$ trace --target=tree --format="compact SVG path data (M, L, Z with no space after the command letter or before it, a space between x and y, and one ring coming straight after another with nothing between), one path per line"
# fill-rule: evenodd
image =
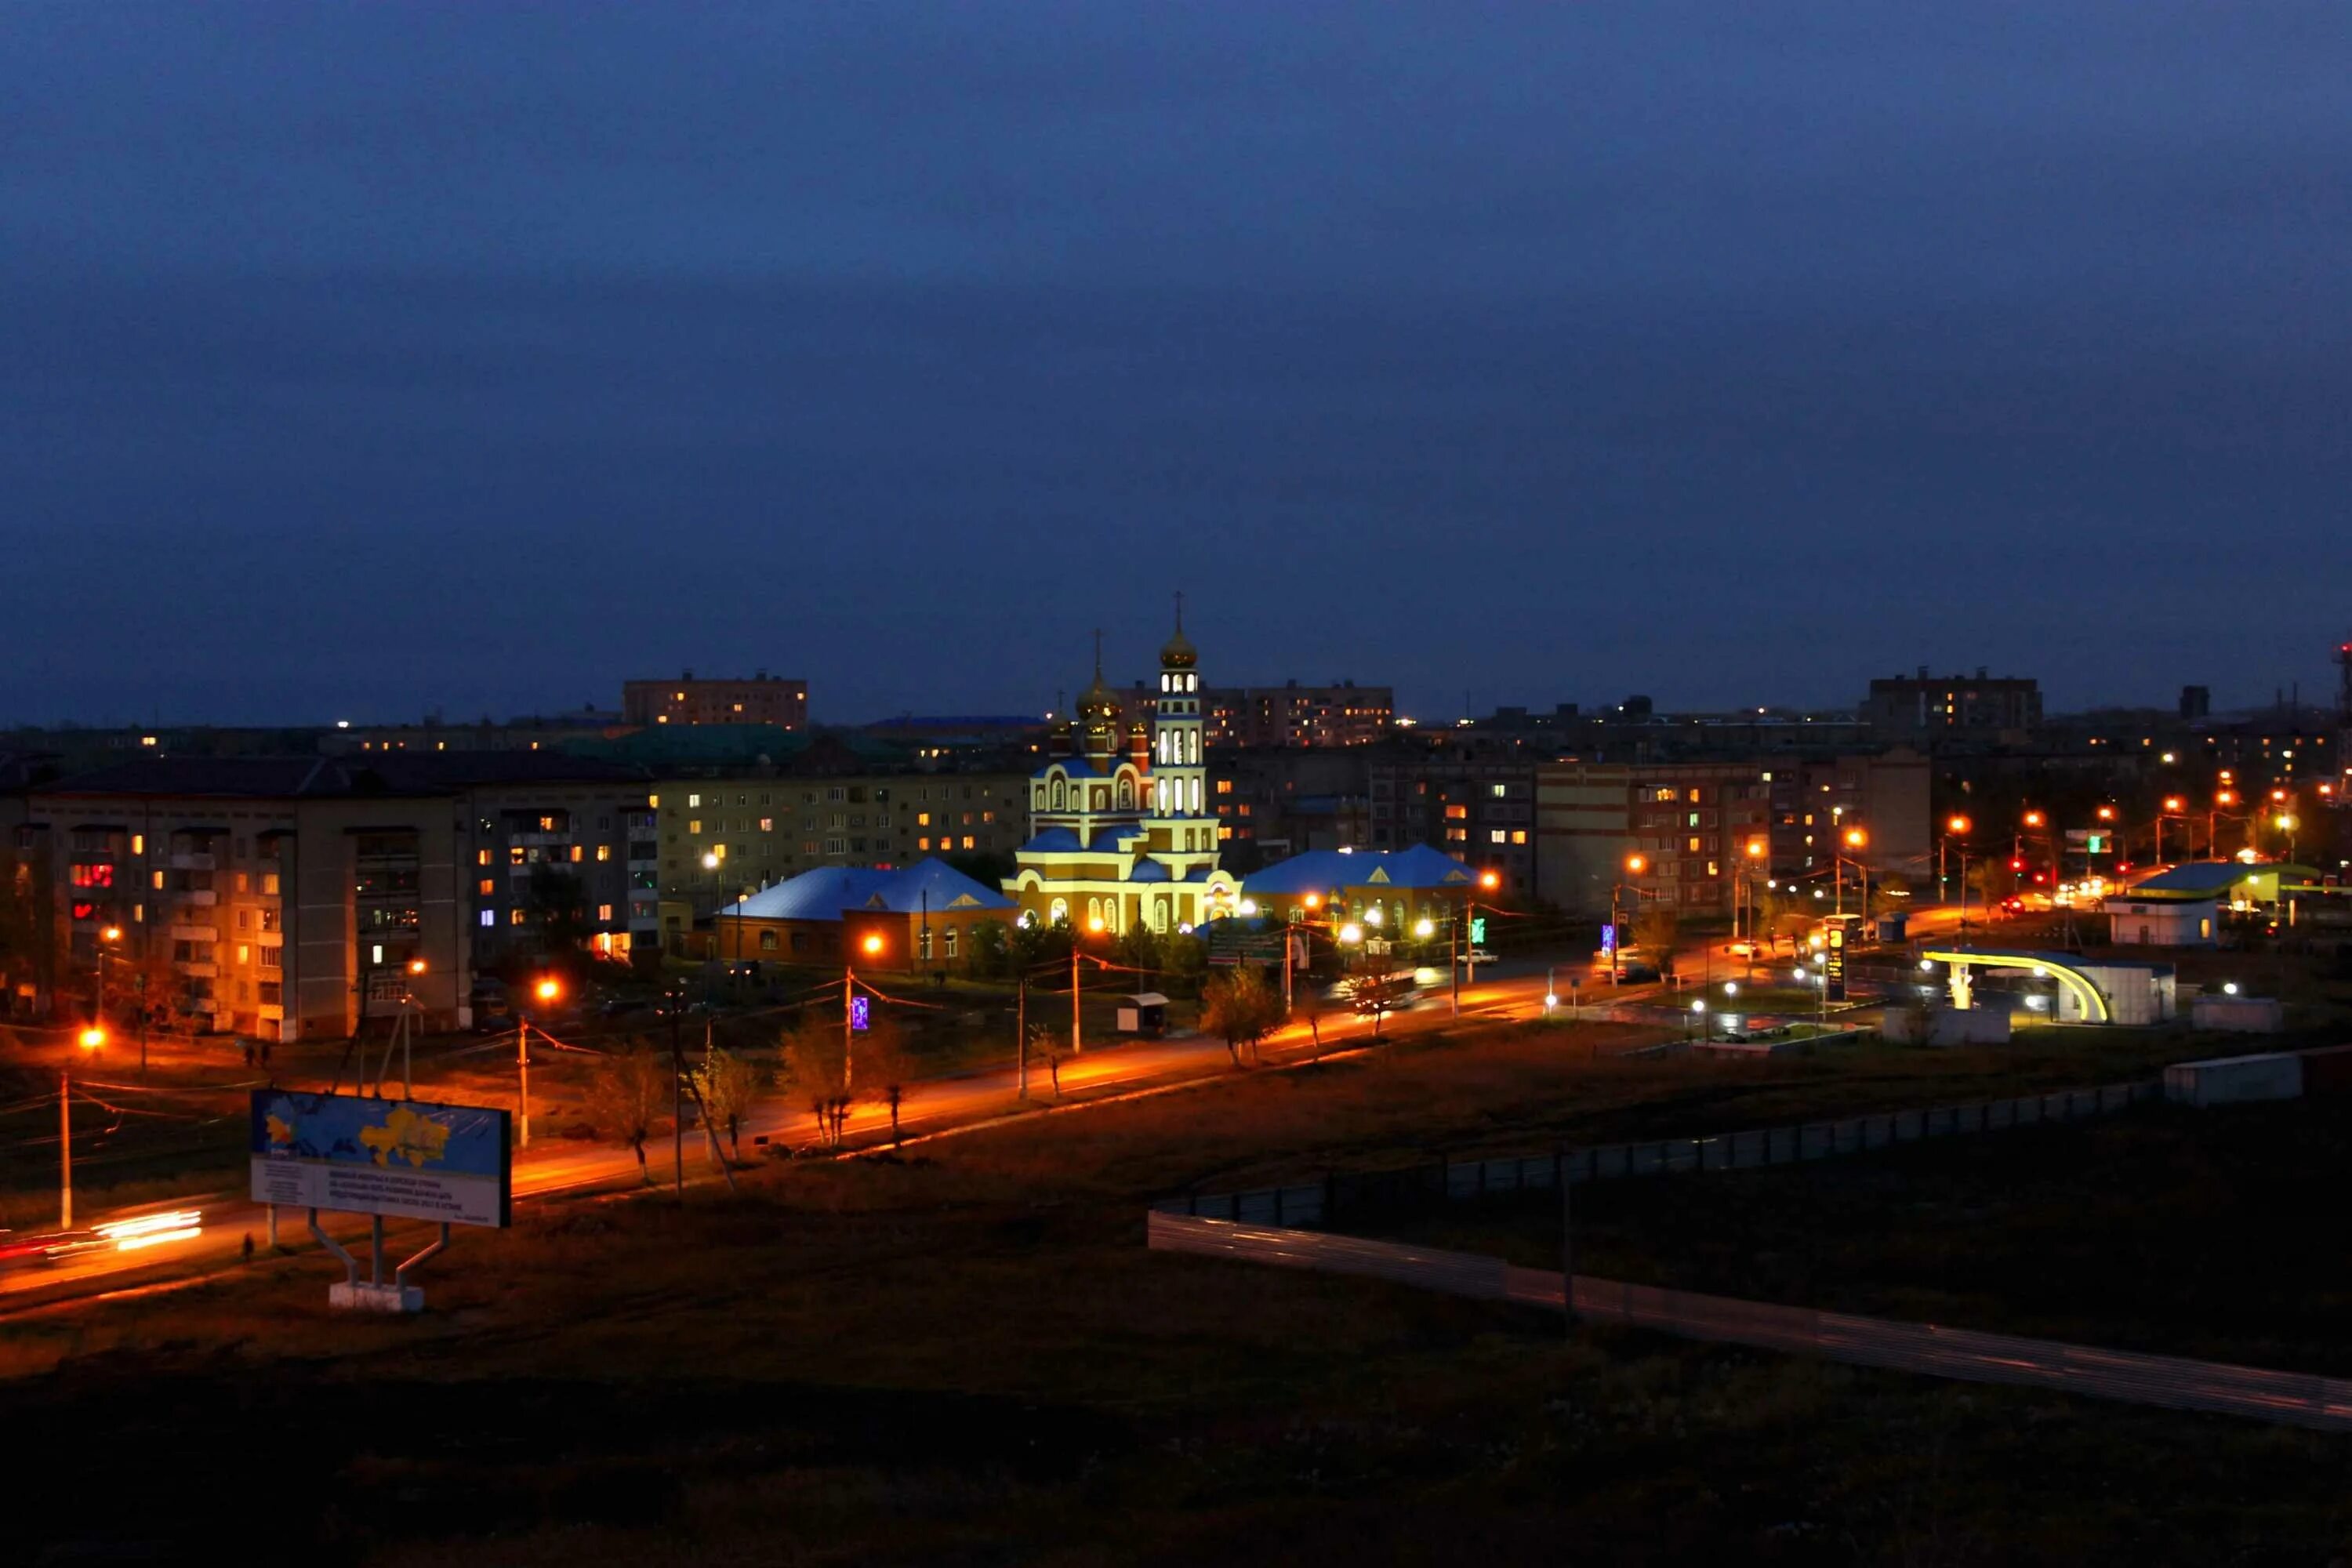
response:
M1359 971L1348 983L1349 999L1356 1011L1372 1016L1376 1038L1379 1035L1386 1012L1395 1008L1410 992L1412 983L1410 972L1393 970L1382 963Z
M697 1093L712 1125L724 1127L735 1156L740 1159L740 1128L761 1088L761 1074L755 1065L721 1048L709 1053L704 1064L692 1071Z
M1011 952L1004 924L999 921L978 921L972 927L969 964L973 978L987 980L1002 978L1010 972Z
M780 1085L788 1094L809 1104L821 1141L837 1142L837 1129L832 1121L836 1101L844 1098L848 1077L840 1026L812 1012L782 1033L782 1058Z
M1662 976L1674 973L1675 949L1679 931L1679 916L1673 909L1660 904L1650 904L1642 909L1633 921L1633 934L1636 946L1653 960Z
M1282 1000L1253 966L1239 965L1209 980L1203 987L1200 1021L1202 1029L1224 1040L1235 1068L1242 1066L1241 1050L1246 1045L1255 1058L1259 1043L1283 1022Z
M1996 910L2015 890L2015 874L2011 872L2005 858L1996 856L1988 856L1972 863L1969 871L1969 881L1988 913Z
M1323 997L1318 988L1311 984L1298 988L1295 1011L1309 1025L1312 1046L1312 1059L1319 1062L1321 1053L1320 1019L1325 1009Z
M890 1118L893 1147L900 1142L900 1111L907 1090L914 1079L917 1060L909 1050L901 1028L890 1018L878 1018L857 1043L858 1070L855 1079L862 1094L887 1108Z
M1873 882L1871 893L1871 914L1890 914L1907 909L1911 901L1907 883L1902 877L1889 874Z
M671 1086L669 1065L638 1041L604 1058L596 1064L588 1085L587 1111L592 1125L601 1134L633 1149L645 1183L652 1184L645 1149Z
M1208 966L1208 946L1203 939L1191 932L1172 932L1160 937L1158 945L1162 989L1171 993L1197 995L1202 993Z

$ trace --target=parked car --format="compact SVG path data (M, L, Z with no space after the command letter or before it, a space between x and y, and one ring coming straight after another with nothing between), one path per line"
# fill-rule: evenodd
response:
M1491 964L1496 962L1496 955L1489 950L1480 947L1473 947L1456 954L1454 960L1457 965L1478 964Z

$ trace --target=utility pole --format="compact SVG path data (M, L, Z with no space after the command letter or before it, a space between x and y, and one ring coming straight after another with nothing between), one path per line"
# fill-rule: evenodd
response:
M1559 1163L1559 1181L1561 1195L1562 1238L1561 1243L1564 1322L1568 1332L1572 1335L1575 1323L1574 1280L1574 1256L1571 1202L1571 1152L1563 1150Z
M1076 933L1072 933L1071 977L1072 1045L1072 1056L1082 1054L1082 1024L1080 1004L1080 977L1079 954Z
M519 1091L519 1147L528 1148L530 1141L529 1068L528 1041L529 1025L527 1016L518 1008L519 1026L518 1047Z
M1026 974L1025 968L1017 978L1016 1025L1017 1099L1024 1103L1028 1099L1028 1038L1025 1021Z
M1458 917L1449 924L1450 1016L1458 1020L1460 1002L1462 966L1460 960L1461 919Z
M674 1005L670 1010L671 1033L674 1168L674 1198L683 1204L683 1145L681 1086L683 1075L680 1008ZM709 1005L706 991L706 1008Z
M1620 984L1621 946L1619 935L1620 889L1622 884L1612 884L1609 935L1610 983L1612 990Z
M61 1177L59 1229L69 1232L72 1227L72 1194L70 1134L70 1069L61 1070L59 1101L60 1121L60 1163Z
M853 965L845 963L844 1028L844 1058L843 1090L845 1096L852 1088L854 1070L854 1008L856 984Z

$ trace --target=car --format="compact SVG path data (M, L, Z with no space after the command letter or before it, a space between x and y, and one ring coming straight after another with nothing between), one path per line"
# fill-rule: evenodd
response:
M110 1249L113 1244L93 1230L75 1230L36 1233L0 1232L0 1267L22 1264L54 1264L90 1251Z
M1457 965L1478 964L1490 964L1496 962L1496 955L1489 950L1480 947L1472 947L1455 955L1454 962Z
M1656 983L1663 978L1659 970L1646 962L1628 959L1620 963L1617 967L1617 983L1622 984ZM1605 963L1594 966L1593 982L1601 986L1610 984L1610 966Z

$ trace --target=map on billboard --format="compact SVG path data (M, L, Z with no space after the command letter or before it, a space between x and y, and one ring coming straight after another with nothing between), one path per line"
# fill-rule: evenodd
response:
M502 1110L267 1089L251 1093L251 1195L256 1202L486 1226L507 1226L512 1211L509 1113Z

